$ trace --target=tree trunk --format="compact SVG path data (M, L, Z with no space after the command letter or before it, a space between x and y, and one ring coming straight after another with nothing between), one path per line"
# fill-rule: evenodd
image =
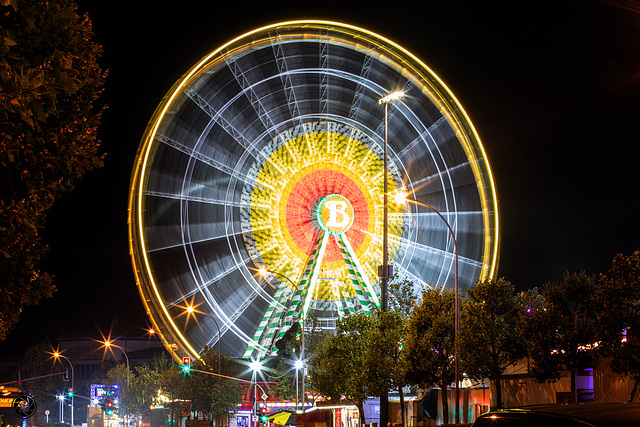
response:
M447 383L445 379L443 378L441 382L441 394L443 413L443 424L449 424L448 403L447 387Z
M494 381L494 386L496 393L496 409L502 409L502 396L501 381L501 377L499 374L496 379L492 380Z
M577 403L577 387L576 383L577 369L573 368L571 371L571 395L572 403Z
M359 426L362 427L363 427L366 421L365 418L364 406L364 402L360 401L358 402L356 402L357 410L358 408L359 418Z
M636 376L634 379L634 384L629 397L628 403L632 403L635 397L640 381L640 376Z
M389 423L389 407L388 394L388 390L384 390L380 397L380 427L387 427Z
M403 386L398 386L399 397L400 401L401 415L401 421L402 427L405 427L406 425L405 407L403 389L402 391Z

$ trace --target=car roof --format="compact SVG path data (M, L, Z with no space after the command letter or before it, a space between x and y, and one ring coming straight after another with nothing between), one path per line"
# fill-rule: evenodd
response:
M634 403L615 403L589 403L558 405L537 405L494 411L484 414L475 421L474 426L518 426L537 425L560 426L584 426L589 425L599 427L640 426L640 404Z

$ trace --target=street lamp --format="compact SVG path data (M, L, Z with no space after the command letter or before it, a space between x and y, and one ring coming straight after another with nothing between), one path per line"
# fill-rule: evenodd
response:
M63 424L64 424L64 403L65 397L64 399L64 394L61 394L57 396L58 400L60 400L60 406L61 410L60 417L60 423Z
M70 360L65 356L56 351L52 354L55 359L66 359L69 364L71 368L71 395L70 393L71 401L71 409L72 407L71 416L71 425L74 425L74 394L75 390L74 381L74 369L73 365Z
M434 207L425 203L407 199L405 192L397 192L394 197L396 203L403 204L409 201L428 208L437 214L445 224L451 236L454 245L455 261L454 267L455 311L455 329L454 333L455 357L455 371L456 419L456 423L459 423L459 399L460 395L459 378L459 344L459 297L458 274L458 249L454 231L448 222L440 212Z
M299 359L295 361L294 367L296 370L296 410L297 412L299 408L299 404L300 398L299 400L298 385L298 380L299 370L303 368L303 364L304 365L302 360ZM304 409L304 388L303 390L303 411ZM304 382L304 371L303 373L303 384Z
M262 365L260 361L254 360L256 361L252 361L249 365L253 372L252 379L253 379L254 387L254 396L252 419L253 420L256 415L257 401L256 396L257 398L257 380L256 376L258 372L262 370ZM257 425L257 421L255 421L253 425Z
M393 92L384 97L379 100L379 105L384 105L384 147L383 170L383 244L383 262L379 274L381 282L381 286L382 312L387 311L388 307L388 284L390 273L388 261L388 173L388 104L404 96L404 92ZM381 426L386 427L388 420L388 390L384 390L381 394L380 399L380 422Z
M107 348L114 347L120 349L124 355L126 360L127 374L127 389L129 386L129 360L127 354L123 348L107 340L104 342L105 348Z
M218 374L222 373L221 372L221 338L220 329L217 322L213 316L208 313L207 313L197 310L192 306L187 306L187 309L186 307L187 312L191 314L195 313L202 314L209 317L213 321L217 328L218 334Z

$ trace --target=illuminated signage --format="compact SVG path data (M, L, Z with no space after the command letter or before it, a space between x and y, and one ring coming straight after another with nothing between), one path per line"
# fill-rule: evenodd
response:
M318 205L316 214L319 225L325 230L333 234L338 234L346 232L350 228L353 223L354 217L354 210L350 202L343 196L337 194L333 194L323 198Z

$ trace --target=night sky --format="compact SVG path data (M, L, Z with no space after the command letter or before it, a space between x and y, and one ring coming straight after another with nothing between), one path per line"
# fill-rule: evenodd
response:
M130 175L140 139L156 106L175 81L204 55L245 32L276 22L301 19L319 19L337 21L367 29L396 42L421 59L444 81L468 113L482 140L496 182L501 223L500 275L522 290L560 279L564 270L605 273L616 253L629 254L640 247L640 200L638 164L640 124L640 6L630 1L561 1L513 3L506 10L493 2L421 2L420 6L409 6L409 2L314 2L308 6L281 2L253 2L183 1L159 8L157 2L137 0L126 5L107 1L78 0L80 12L88 12L93 22L96 41L105 47L101 64L109 73L102 101L108 105L99 133L106 154L105 167L90 174L52 208L43 237L51 247L42 268L54 274L58 291L54 297L24 311L20 326L0 348L2 357L20 356L23 344L69 336L103 334L142 336L148 323L135 283L128 250L127 203Z

